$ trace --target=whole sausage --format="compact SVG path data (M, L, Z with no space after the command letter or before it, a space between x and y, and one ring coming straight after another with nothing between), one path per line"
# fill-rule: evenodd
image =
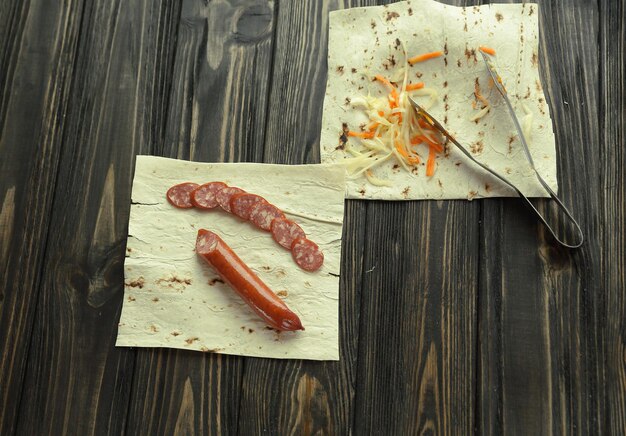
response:
M217 234L205 229L200 229L197 236L196 247L197 254L213 267L225 283L229 284L246 303L266 322L272 327L279 330L287 331L304 330L300 320L286 305L232 250Z

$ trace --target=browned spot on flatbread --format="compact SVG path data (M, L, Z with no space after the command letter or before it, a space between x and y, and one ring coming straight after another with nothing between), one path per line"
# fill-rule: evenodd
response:
M339 145L334 149L338 150L342 150L345 149L345 146L348 140L347 133L349 130L347 123L342 123L342 132L339 137Z
M336 68L336 72L341 75L342 73L343 75L344 70L344 66L339 66Z
M250 334L254 332L256 330L249 328L248 329L248 333L250 333Z
M373 30L376 26L376 22L373 20L372 19L370 25Z
M141 276L135 280L129 281L124 285L131 287L137 287L141 289L144 287L145 283L145 279Z
M357 69L355 68L351 68L351 71L353 74L357 72Z
M536 52L533 52L531 58L531 65L534 67L538 67L538 56Z
M151 300L156 303L157 302L159 301L159 298L157 297L155 297Z
M407 198L408 196L410 191L410 187L408 186L407 186L403 189L402 194L404 198Z
M175 337L176 337L180 335L181 335L181 333L177 331L174 331L169 334Z
M185 342L189 345L194 344L192 343L199 340L199 338L197 337L191 337L186 339L185 338Z
M501 22L503 20L503 16L500 12L496 12L495 17L498 22Z
M136 301L136 298L132 296L128 296L128 300L129 302L133 302Z
M471 152L475 154L482 153L483 149L484 149L484 145L482 140L480 140L476 142L472 144L471 144L470 148Z
M477 63L477 58L475 49L466 47L465 50L465 55L468 61L472 60L473 58L474 63Z
M210 280L209 279L208 284L209 286L213 286L217 283L224 283L224 281L220 278L214 278Z
M478 194L478 192L471 190L468 194L468 200L473 200Z
M159 279L155 282L158 284L167 283L173 283L189 285L192 283L190 278L180 278L176 276L170 276L172 277Z
M508 153L511 153L512 151L512 145L516 138L515 134L508 137Z
M394 11L388 11L386 15L386 21L390 21L398 17L399 17L399 13L398 13Z
M533 15L534 11L534 7L531 5L529 9L529 11L528 15L531 16Z
M412 8L408 8L408 12L407 10L409 16L412 16L413 15L413 11Z
M363 196L367 193L366 192L365 188L361 188L359 191L360 195Z
M462 66L461 60L459 58L457 61L457 66L460 67Z
M151 325L150 327L150 331L155 333L158 332L158 328L154 325Z
M491 188L492 187L488 184L485 184L485 190L487 193L490 192Z
M281 297L287 297L288 295L288 291L284 290L281 290L276 293L276 294Z
M348 97L346 97L344 103L345 106L349 106L351 102L351 99Z

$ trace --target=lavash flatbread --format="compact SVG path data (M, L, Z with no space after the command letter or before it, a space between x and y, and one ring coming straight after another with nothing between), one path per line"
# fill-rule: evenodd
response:
M331 12L329 31L328 78L324 107L320 145L322 163L340 162L350 155L340 145L343 122L354 131L369 120L364 112L350 104L350 100L363 95L384 96L388 91L372 79L377 73L390 78L406 59L398 40L404 42L409 56L440 50L445 51L445 56L410 66L410 78L438 91L438 102L428 111L482 162L511 180L528 196L547 196L525 158L512 121L497 90L488 86L488 73L477 48L482 45L496 49L494 64L501 76L520 120L524 120L528 109L532 121L529 147L539 172L553 189L557 191L555 142L549 110L540 80L538 66L538 8L536 4L495 4L464 8L446 5L430 0L415 0L383 6L351 9ZM450 143L448 156L438 156L435 175L429 178L425 176L424 157L412 175L399 166L394 158L373 169L374 176L393 182L390 187L372 185L362 176L347 180L347 198L396 200L411 199L463 199L516 195L511 189L474 164ZM469 120L478 111L472 108L474 84L478 79L484 94L493 106L490 112L476 123ZM358 139L349 138L349 144L358 148ZM428 97L420 97L417 102L425 102Z
M125 267L125 293L116 346L166 347L259 357L339 360L338 329L339 279L345 185L343 168L336 165L276 165L245 163L201 163L138 155L133 185ZM221 181L259 195L278 207L291 219L301 225L310 239L319 244L326 258L320 271L305 272L296 265L289 251L279 246L268 233L228 213L217 210L177 209L168 203L165 194L169 187L184 182L206 183L210 181ZM197 233L201 227L216 232L274 292L278 293L303 323L305 331L278 333L267 326L194 251Z

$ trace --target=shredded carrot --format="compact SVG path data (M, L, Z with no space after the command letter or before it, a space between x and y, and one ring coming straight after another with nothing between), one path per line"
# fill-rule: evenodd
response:
M433 148L431 147L429 151L429 154L427 162L426 170L426 174L429 178L430 177L434 175L435 167L435 152Z
M380 124L379 122L374 122L368 125L368 129L371 131L377 128Z
M375 132L370 131L364 132L347 131L347 135L353 137L358 137L366 139L370 139L374 138Z
M395 147L396 149L403 157L408 158L410 158L409 157L408 153L404 149L399 141L396 141L395 143Z
M444 54L443 53L442 51L436 51L419 55L418 55L408 59L408 64L413 65L416 63L424 61L438 57Z
M379 110L378 113L379 116L382 117L384 116L384 112L381 110Z
M418 82L416 83L407 84L406 87L406 91L412 91L420 89L424 87L425 86L424 82Z
M420 118L418 120L418 125L423 129L432 129L432 126L425 121L424 119Z
M391 92L395 90L395 88L390 81L381 75L376 75L375 78L378 81L382 83L386 86L388 87Z
M419 164L420 162L420 160L418 156L412 156L407 159L408 163L412 165Z
M421 143L425 143L429 145L429 147L434 149L437 152L442 152L443 150L443 146L439 143L431 139L424 135L415 135L411 140L411 144L416 145Z
M494 49L486 46L479 46L479 50L480 50L483 52L492 56L495 56L496 52Z

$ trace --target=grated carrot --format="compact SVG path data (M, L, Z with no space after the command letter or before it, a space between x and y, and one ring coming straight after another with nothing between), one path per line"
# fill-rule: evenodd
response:
M493 48L485 46L479 46L479 50L489 55L494 56L495 56L496 52Z
M429 154L427 162L426 171L426 176L430 177L434 175L435 167L435 152L432 147L431 147L429 151Z
M409 157L409 156L406 150L402 147L400 142L399 141L395 141L395 147L398 152L404 157L408 159Z
M431 139L424 135L416 135L411 139L411 143L414 145L420 144L421 143L425 143L429 145L429 147L435 149L436 152L442 152L443 150L443 146L439 143Z
M413 65L416 63L421 62L442 56L443 55L443 51L436 51L419 55L418 55L408 59L408 64Z
M418 83L414 83L408 84L406 86L406 91L412 91L424 88L425 85L424 82L416 82Z
M376 82L377 81L378 81L382 83L389 88L390 91L394 91L395 89L395 88L390 81L381 75L375 75Z
M365 139L370 139L374 138L375 132L370 131L364 132L347 131L347 136L364 138Z

